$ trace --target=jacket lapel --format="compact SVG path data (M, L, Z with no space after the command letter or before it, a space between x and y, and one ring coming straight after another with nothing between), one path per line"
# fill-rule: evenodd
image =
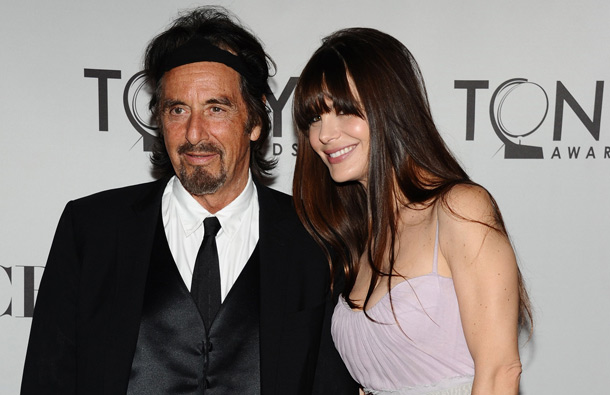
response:
M124 393L127 387L140 324L143 299L151 253L157 223L160 219L161 198L168 179L163 179L151 184L151 189L127 209L124 222L118 227L117 238L116 279L115 277L116 291L112 302L114 311L113 319L108 324L104 383L108 386L103 392L108 393Z

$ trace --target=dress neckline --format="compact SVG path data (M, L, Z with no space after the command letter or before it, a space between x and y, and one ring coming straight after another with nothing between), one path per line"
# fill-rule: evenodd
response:
M429 273L401 281L396 284L387 292L373 305L367 308L366 313L370 312L383 302L384 300L389 298L389 294L394 291L403 284L408 283L411 281L415 281L426 278L433 277L439 278L441 280L446 280L453 281L452 277L448 277L440 275L434 271ZM350 311L354 313L362 313L365 311L362 309L358 309L356 310L351 308L345 299L346 298L341 294L340 299L345 307Z

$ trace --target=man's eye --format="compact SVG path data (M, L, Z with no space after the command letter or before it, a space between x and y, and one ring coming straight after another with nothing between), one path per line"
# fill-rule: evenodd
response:
M180 107L175 107L171 109L170 109L169 113L173 115L180 115L184 113L184 109Z
M211 112L215 113L219 113L225 111L220 107L211 107Z

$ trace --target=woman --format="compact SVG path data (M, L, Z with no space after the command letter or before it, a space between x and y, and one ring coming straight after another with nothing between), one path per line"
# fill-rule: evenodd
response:
M517 394L521 369L518 347L518 328L532 319L529 304L515 257L496 203L485 189L472 182L445 145L433 122L421 74L411 53L397 39L373 29L353 28L339 31L326 38L305 67L295 90L294 115L299 132L299 140L293 194L299 216L310 232L333 258L331 269L345 274L345 287L334 312L332 332L335 343L351 374L361 385L366 394Z

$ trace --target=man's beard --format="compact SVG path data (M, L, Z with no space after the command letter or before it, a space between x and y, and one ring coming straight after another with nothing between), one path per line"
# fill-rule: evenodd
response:
M207 169L202 166L189 166L190 173L184 163L181 164L177 175L184 188L191 194L196 196L201 195L212 194L218 191L224 184L227 178L227 171L224 162L224 152L218 147L209 143L200 143L195 146L187 142L179 147L178 154L191 153L215 153L219 155L220 168L217 174L210 173Z

